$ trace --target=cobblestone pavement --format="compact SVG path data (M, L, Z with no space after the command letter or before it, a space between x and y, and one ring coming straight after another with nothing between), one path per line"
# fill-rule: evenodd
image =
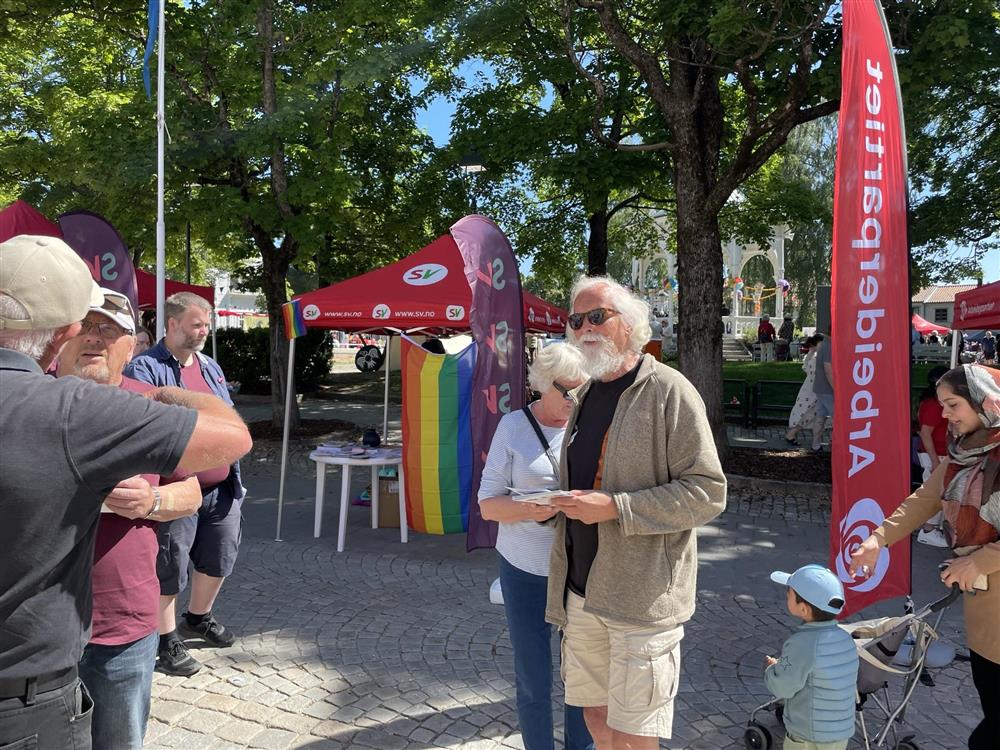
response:
M494 552L465 553L463 536L411 535L409 544L401 545L397 529L368 529L367 508L351 508L345 553L335 553L336 491L328 489L323 538L311 538L314 476L307 467L294 467L286 496L283 542L273 542L278 473L272 463L249 463L245 471L251 493L246 502L244 539L237 571L226 583L214 612L240 636L233 647L222 650L194 649L203 671L189 679L156 674L147 748L199 748L469 748L479 750L522 747L515 714L512 658L502 608L488 603L487 589L495 574ZM773 568L788 570L826 556L828 500L743 488L731 492L730 511L701 531L698 606L683 643L683 675L676 706L673 738L661 747L713 750L742 747L742 733L751 709L768 699L761 680L764 654L777 654L792 622L784 612L784 592L766 578ZM967 662L932 672L936 688L918 686L909 715L920 747L959 750L977 720L975 695ZM915 545L914 564L915 597L919 604L942 593L930 583L941 551ZM955 608L941 626L946 641L962 644L960 613ZM900 613L898 600L866 612L866 616ZM761 717L774 727L774 716Z

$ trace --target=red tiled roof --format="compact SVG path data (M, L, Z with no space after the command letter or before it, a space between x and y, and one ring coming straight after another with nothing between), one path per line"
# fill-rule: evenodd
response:
M935 303L953 303L956 295L963 292L976 288L976 285L944 285L940 286L933 286L922 289L917 294L912 297L911 302L916 303L928 304Z

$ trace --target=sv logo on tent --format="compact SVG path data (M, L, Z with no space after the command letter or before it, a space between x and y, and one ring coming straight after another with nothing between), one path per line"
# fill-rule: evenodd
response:
M447 267L436 263L426 263L414 267L406 271L403 275L403 281L409 285L422 286L438 283L446 277L448 273Z

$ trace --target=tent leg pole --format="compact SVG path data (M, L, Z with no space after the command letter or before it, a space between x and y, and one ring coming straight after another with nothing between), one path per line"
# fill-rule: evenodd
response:
M275 541L281 541L281 526L287 462L287 455L289 438L291 405L294 392L294 368L295 346L296 339L292 338L289 342L289 361L286 382L286 391L281 460L279 486L277 520Z
M389 396L390 367L391 359L391 343L392 337L390 333L387 337L386 349L384 360L385 373L384 394L383 427L382 435L384 440L388 441L388 418Z
M952 370L958 366L958 340L959 332L957 328L952 328L952 345L950 366Z
M218 326L218 316L217 311L213 310L212 340L212 358L217 361L217 344L216 333Z

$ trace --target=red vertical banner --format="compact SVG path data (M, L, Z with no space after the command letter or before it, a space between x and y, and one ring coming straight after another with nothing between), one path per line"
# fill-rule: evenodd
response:
M833 500L831 519L831 563L846 588L845 616L880 600L906 594L910 591L910 549L906 543L883 550L870 579L852 578L848 572L851 553L909 494L910 463L908 238L907 233L907 171L905 134L896 67L884 15L878 0L845 0L843 7L843 65L835 183L831 309L835 406L832 452Z

